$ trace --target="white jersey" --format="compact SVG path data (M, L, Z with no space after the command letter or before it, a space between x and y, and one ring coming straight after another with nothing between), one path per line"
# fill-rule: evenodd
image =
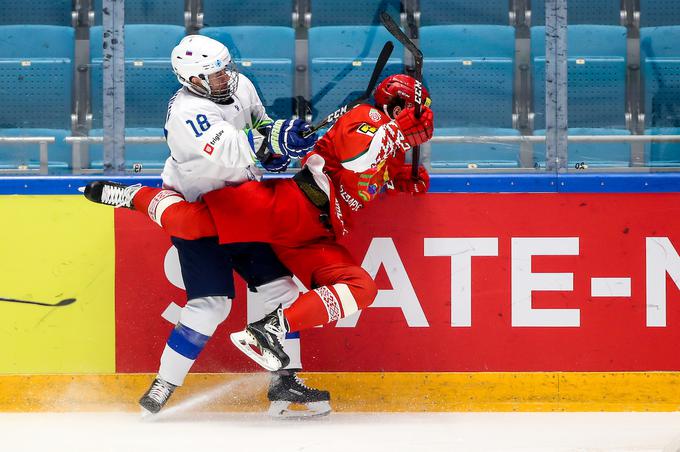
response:
M172 154L166 161L162 175L163 185L183 194L188 201L195 201L204 193L230 185L236 185L249 180L259 180L262 175L244 129L255 129L271 121L267 115L259 97L251 81L240 73L238 88L230 104L219 104L190 92L187 88L180 89L169 102L165 128L166 140Z

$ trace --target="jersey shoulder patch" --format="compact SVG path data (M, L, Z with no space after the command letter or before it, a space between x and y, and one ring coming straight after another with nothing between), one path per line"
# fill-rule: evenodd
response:
M360 124L356 131L359 133L370 136L374 136L378 129L378 127L376 127L370 124L364 122L364 123Z

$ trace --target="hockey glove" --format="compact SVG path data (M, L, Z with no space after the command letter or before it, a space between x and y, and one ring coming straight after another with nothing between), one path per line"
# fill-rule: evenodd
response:
M252 129L246 129L245 132L252 151L264 169L270 172L284 172L287 168L291 160L289 156L285 154L274 154L268 145L268 141L267 136L262 137L258 135L258 140L254 137Z
M415 110L412 108L408 108L401 111L395 119L395 121L404 135L408 143L412 146L417 146L431 139L433 135L433 113L431 109L422 105L421 116L418 118L415 117Z
M278 120L273 123L270 131L269 144L271 152L275 154L284 154L296 158L302 158L312 150L318 138L315 133L307 137L303 137L304 132L308 131L311 126L299 118L294 120Z
M411 165L403 165L394 177L393 182L394 190L401 192L410 193L415 195L424 194L428 191L430 183L430 178L428 173L424 166L420 166L418 169L418 175L417 179L414 179L411 174Z

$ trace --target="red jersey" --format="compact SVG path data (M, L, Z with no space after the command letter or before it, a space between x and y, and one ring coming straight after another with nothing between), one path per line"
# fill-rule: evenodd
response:
M323 172L331 179L331 210L339 221L335 222L334 227L339 236L345 233L351 224L350 219L351 213L362 209L365 203L373 199L389 183L396 172L404 163L405 153L410 147L395 122L391 120L387 114L368 104L361 104L342 116L324 136L317 142L313 152L307 155L302 163L305 164L316 155L324 158Z

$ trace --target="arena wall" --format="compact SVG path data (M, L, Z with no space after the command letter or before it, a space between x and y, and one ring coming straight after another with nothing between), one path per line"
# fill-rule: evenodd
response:
M309 384L330 388L337 411L426 411L675 410L680 404L680 356L675 350L680 338L680 218L676 214L680 195L664 189L666 181L647 179L653 193L625 193L619 190L524 193L490 192L500 184L510 184L510 179L489 181L474 193L455 193L464 179L434 178L435 192L419 198L402 195L385 197L356 217L355 232L343 242L376 280L381 291L372 307L357 315L302 334L302 355ZM55 181L43 186L37 179L4 184L0 204L3 232L0 242L6 258L0 264L0 298L53 304L70 298L77 301L58 308L0 300L3 322L0 332L5 346L0 349L0 411L136 409L136 400L148 384L170 329L173 309L185 301L175 253L165 233L139 213L96 206L73 194L82 180ZM242 328L248 316L257 316L259 301L240 280L230 315L201 356L178 401L210 388L217 393L203 409L264 410L267 378L229 343L227 333ZM549 184L549 180L516 178L512 187L530 192L521 184ZM638 175L623 183L613 176L604 187L644 184Z

